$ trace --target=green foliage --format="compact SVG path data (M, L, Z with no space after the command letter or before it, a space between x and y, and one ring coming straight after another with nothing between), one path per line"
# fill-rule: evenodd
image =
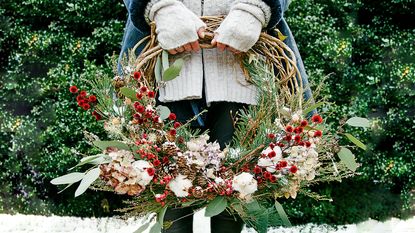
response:
M98 216L106 215L119 204L119 199L109 194L87 192L79 197L73 198L76 187L71 187L69 191L59 194L55 186L50 184L50 180L67 173L67 169L75 166L81 154L90 154L91 147L84 142L83 130L91 131L101 136L100 127L90 115L80 110L68 90L69 86L75 84L84 90L92 85L83 80L96 75L112 77L111 64L106 64L112 54L119 53L126 13L121 0L68 0L25 0L19 1L3 0L0 6L0 91L0 180L1 184L0 212ZM415 3L411 0L356 0L294 0L285 16L297 41L312 83L317 83L328 74L327 85L320 94L338 106L326 111L335 112L327 120L335 126L338 119L347 119L353 116L365 117L374 122L371 126L372 131L351 127L347 130L367 145L366 152L358 148L352 150L361 166L358 170L363 176L339 184L314 187L315 191L332 196L333 202L319 202L299 197L295 200L281 201L291 221L296 224L307 222L346 223L356 222L369 218L384 219L390 216L400 216L402 205L406 211L410 209L410 199L414 192L415 148L414 142L415 134L415 70L414 66L415 48Z

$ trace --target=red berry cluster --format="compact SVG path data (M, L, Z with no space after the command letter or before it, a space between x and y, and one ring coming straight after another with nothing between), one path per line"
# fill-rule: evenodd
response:
M97 99L95 95L90 95L88 96L86 91L84 90L79 91L78 87L74 85L72 86L70 86L69 91L73 94L79 93L76 98L78 105L79 106L86 111L90 110L97 102ZM100 120L103 118L102 117L98 112L94 110L91 114L95 117L96 120Z

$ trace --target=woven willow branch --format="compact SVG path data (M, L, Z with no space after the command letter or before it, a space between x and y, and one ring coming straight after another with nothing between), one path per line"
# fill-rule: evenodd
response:
M237 54L240 64L247 81L252 82L251 78L248 71L244 66L242 61L248 56L265 57L269 70L277 70L277 76L278 84L286 87L290 87L292 93L296 91L303 91L302 82L297 81L302 79L300 73L296 65L296 58L292 50L279 39L264 32L262 32L258 41L250 50L245 53ZM146 41L147 41L140 55L136 58L135 69L141 71L148 80L150 84L154 84L154 69L157 57L160 55L163 50L157 43L155 29L156 27L153 21L150 26L151 28L151 34L139 41L134 47L132 51L136 51L137 48ZM214 30L219 27L225 16L202 16L201 18L207 25L206 33L204 38L199 40L200 47L204 49L213 49L214 47L210 43L213 38ZM289 88L284 88L285 90L289 90Z

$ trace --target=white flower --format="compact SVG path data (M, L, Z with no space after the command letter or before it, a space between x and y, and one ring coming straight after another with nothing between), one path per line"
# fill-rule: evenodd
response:
M187 178L187 177L181 174L179 174L179 175L169 182L168 186L171 191L178 197L184 197L188 196L188 189L192 187L192 181L188 179Z
M299 122L300 119L300 115L296 113L292 115L292 121L295 122Z
M232 181L232 188L236 191L240 192L240 197L244 199L249 199L251 194L253 194L256 190L257 192L257 182L254 178L252 174L245 172L242 173L234 177Z
M149 104L149 105L146 106L145 110L148 111L154 112L154 110L153 106Z
M215 178L215 183L218 184L224 184L225 182L222 178L218 177Z
M275 165L273 161L267 157L265 158L260 158L258 161L258 166L265 168L266 168L266 170L272 173L275 172Z
M213 168L208 168L206 172L206 175L208 178L215 179L216 177L214 174L215 169Z
M153 167L149 162L142 160L138 160L133 163L132 166L136 172L137 174L137 183L143 187L147 185L152 181L153 177L154 176L150 176L146 170L146 169L150 168L154 168Z

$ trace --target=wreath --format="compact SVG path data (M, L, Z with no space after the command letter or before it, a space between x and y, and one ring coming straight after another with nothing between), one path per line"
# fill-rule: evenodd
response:
M310 191L309 187L322 182L338 181L353 175L358 166L349 148L339 145L339 133L331 133L322 117L314 110L324 105L325 101L303 100L303 88L294 53L283 43L284 37L276 28L276 38L262 31L258 41L248 52L237 55L247 80L256 85L258 90L257 105L252 105L234 116L235 132L232 142L222 151L217 142L210 142L207 133L192 129L189 124L198 116L183 124L175 120L177 116L164 106L156 106L156 93L161 86L178 76L183 65L185 57L171 56L157 44L154 22L152 23L150 35L142 39L121 62L124 73L123 77L102 76L90 78L91 94L72 85L68 90L75 95L79 107L92 113L93 117L102 122L110 140L100 140L96 135L86 132L86 139L94 146L100 149L102 153L84 157L75 167L90 167L84 172L74 172L54 179L50 182L56 185L80 183L74 195L79 196L89 188L129 196L126 207L118 210L128 215L144 217L148 221L137 232L143 231L155 217L156 221L150 232L157 232L170 226L173 222L162 222L167 207L178 208L191 206L197 209L206 207L205 215L211 217L226 210L233 214L237 213L247 224L259 232L266 232L269 225L291 225L278 199L283 198L296 198L298 192L318 200L331 199ZM214 31L224 18L216 16L201 17L208 26L205 38L200 40L201 48L211 48L210 42ZM359 125L364 119L354 118L347 121L351 125ZM134 50L143 45L141 53L136 57ZM348 133L358 146L363 144Z

